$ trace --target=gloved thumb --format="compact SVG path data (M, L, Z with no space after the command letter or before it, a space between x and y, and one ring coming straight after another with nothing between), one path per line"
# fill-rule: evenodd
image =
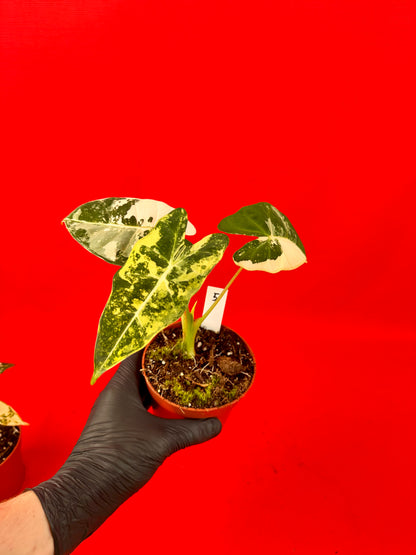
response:
M207 419L202 419L166 420L167 433L169 444L170 452L173 453L181 449L207 441L215 437L221 432L222 426L218 418L209 418Z

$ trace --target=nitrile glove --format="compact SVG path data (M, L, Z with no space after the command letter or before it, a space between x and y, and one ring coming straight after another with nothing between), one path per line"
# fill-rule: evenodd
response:
M140 354L136 353L121 363L114 376L96 400L83 431L71 454L55 476L33 488L40 501L49 522L54 541L55 555L63 555L71 552L86 538L91 534L125 501L145 484L169 455L185 447L204 442L217 435L221 429L221 422L215 418L203 420L170 420L157 417L146 411L143 389L144 381L139 372L140 364Z

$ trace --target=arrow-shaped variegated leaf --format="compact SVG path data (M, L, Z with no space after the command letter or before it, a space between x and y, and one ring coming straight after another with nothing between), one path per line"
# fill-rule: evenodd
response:
M73 238L89 251L108 262L122 266L126 261L132 248L136 241L147 234L156 224L159 219L172 211L172 207L163 202L149 199L125 198L116 198L112 197L88 202L80 206L67 217L63 221ZM188 221L186 232L189 236L196 233L194 226Z
M27 425L27 423L22 420L13 408L6 404L0 401L0 425L5 426L14 426Z
M13 364L9 363L0 363L0 373L1 375L4 371L13 366Z
M217 227L222 231L233 234L257 236L257 239L246 244L235 253L233 257L236 264L247 270L260 270L272 273L276 273L283 270L293 270L306 262L305 250L301 241L292 225L286 216L269 203L262 202L241 208L234 214L223 219Z
M187 216L185 210L180 208L171 212L159 221L153 230L135 244L126 263L115 275L111 294L100 320L95 352L95 367L92 383L104 372L131 354L143 348L156 334L179 318L184 312L191 298L200 288L207 275L222 257L228 242L227 236L217 233L206 237L194 245L185 239Z

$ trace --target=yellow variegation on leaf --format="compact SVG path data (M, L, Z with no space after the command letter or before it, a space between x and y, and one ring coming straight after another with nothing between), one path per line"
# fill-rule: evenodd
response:
M111 294L100 320L95 350L95 366L92 383L107 370L131 354L140 350L160 331L181 317L188 305L190 299L200 288L208 274L222 257L229 241L227 236L217 233L207 236L194 245L184 238L188 220L184 209L178 208L162 218L146 236L136 242L125 265L115 274Z
M27 423L23 421L13 408L6 404L0 401L0 425L5 426L16 426L27 425Z
M23 421L13 408L1 401L0 402L0 425L7 426L14 426L27 425L27 423ZM9 368L11 368L15 364L7 363L0 363L0 375Z

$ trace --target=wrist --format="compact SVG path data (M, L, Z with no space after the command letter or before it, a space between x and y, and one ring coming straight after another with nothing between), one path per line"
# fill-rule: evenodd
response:
M32 491L36 494L47 518L53 539L54 555L65 555L72 552L78 545L95 531L112 513L123 501L105 480L100 478L99 464L95 466L93 475L88 471L90 465L84 461L83 466L72 468L69 461L50 479L34 487Z
M28 491L16 497L0 504L0 554L5 555L19 553L19 555L53 555L54 551L53 539L47 518L40 502L36 495L32 491Z

